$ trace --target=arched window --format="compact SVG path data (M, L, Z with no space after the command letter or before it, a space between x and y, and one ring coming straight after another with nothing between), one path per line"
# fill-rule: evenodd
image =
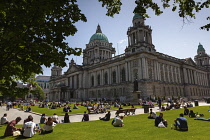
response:
M108 84L108 76L107 71L104 76L104 83L107 84Z
M121 79L122 81L126 81L126 75L124 67L121 71Z
M112 76L113 80L112 78L114 84L115 82L116 84L116 71L113 71Z
M91 79L91 86L94 86L94 76L92 76Z
M99 74L97 78L98 84L99 86L100 84L100 76Z

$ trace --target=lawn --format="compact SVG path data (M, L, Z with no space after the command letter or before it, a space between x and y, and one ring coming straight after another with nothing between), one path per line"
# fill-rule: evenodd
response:
M39 108L39 106L37 105L35 106L31 106L32 112L34 112L42 114L46 113L44 114L49 115L51 115L55 113L58 115L63 115L66 113L64 112L63 111L63 107L55 109L48 109L47 107L43 108ZM71 108L72 112L69 112L69 114L83 114L85 110L86 111L87 111L87 107L81 106L79 104L78 108L79 106L79 109L72 109L73 108L72 105L73 106L71 103ZM106 109L109 110L118 110L118 108L113 106L111 106L111 109ZM143 106L137 105L134 106L137 108L139 108ZM130 106L121 106L124 108L130 108Z
M209 122L205 121L194 120L194 118L190 118L186 116L188 120L189 131L185 132L181 132L176 130L172 130L170 126L173 124L173 120L181 113L183 112L183 109L175 109L177 110L164 111L164 117L168 122L168 128L158 128L154 126L154 120L150 119L147 119L148 114L145 114L125 117L124 119L125 127L114 127L111 125L111 121L106 122L98 120L98 121L81 122L65 124L61 123L56 126L53 133L43 135L37 134L30 140L38 140L42 139L47 140L60 140L64 139L69 140L99 140L97 139L104 140L108 140L106 139L115 140L144 140L182 140L180 139L189 140L206 140L210 139L209 136ZM200 114L204 114L206 118L210 118L210 112L208 112L209 108L208 106L203 106L199 107L190 108L192 109ZM6 126L0 124L0 139L17 139L13 137L9 137L3 138L4 131ZM21 127L21 125L18 126Z

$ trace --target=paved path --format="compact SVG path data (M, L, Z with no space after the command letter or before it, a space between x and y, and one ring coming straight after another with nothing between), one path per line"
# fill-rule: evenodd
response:
M4 113L7 113L7 117L10 122L12 120L19 116L23 119L19 122L19 124L23 124L23 120L27 118L28 115L32 115L34 119L35 124L40 122L40 117L42 116L31 113L20 111L17 109L11 109L8 111L6 111L6 106L2 106L4 107L0 107L0 117L2 117ZM74 114L70 115L70 121L73 122L81 122L83 116L82 114L76 115L72 115ZM89 115L90 121L99 120L99 117L104 117L105 115L105 113L101 113L99 114L91 114ZM140 114L144 114L144 109L142 108L137 108L135 114L136 115ZM199 106L207 106L209 105L210 107L210 104L206 104L205 102L199 102ZM111 118L114 118L115 116L116 111L111 111ZM154 107L156 108L153 108L154 113L155 112L159 112L159 111L158 107ZM64 116L59 116L59 120L63 120Z

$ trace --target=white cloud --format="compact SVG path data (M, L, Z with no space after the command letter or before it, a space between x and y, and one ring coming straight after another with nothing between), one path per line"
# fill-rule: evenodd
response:
M118 43L119 44L121 44L127 41L127 39L121 39L123 40L119 40Z

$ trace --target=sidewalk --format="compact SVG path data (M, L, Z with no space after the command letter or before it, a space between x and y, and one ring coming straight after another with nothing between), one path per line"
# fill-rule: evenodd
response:
M24 112L25 111L20 111L17 109L11 109L8 111L6 111L6 106L2 106L4 107L0 107L0 117L2 117L4 113L8 113L7 114L8 121L14 120L16 117L20 117L23 119L17 124L23 124L23 120L27 118L29 116L27 115L32 115L34 119L35 124L36 123L39 123L40 121L41 116L34 113ZM70 122L81 122L83 115L84 114L74 114L70 115ZM90 121L99 120L99 117L104 117L106 113L101 113L99 114L89 114ZM144 114L144 109L142 108L137 108L135 112L135 115L142 114ZM210 106L210 104L208 104L204 102L199 102L199 106ZM114 118L115 116L116 111L111 111L111 118ZM159 111L158 107L156 107L154 108L153 109L154 112L159 112L160 110ZM59 116L59 120L63 120L64 118L64 116ZM122 115L124 115L123 113Z

